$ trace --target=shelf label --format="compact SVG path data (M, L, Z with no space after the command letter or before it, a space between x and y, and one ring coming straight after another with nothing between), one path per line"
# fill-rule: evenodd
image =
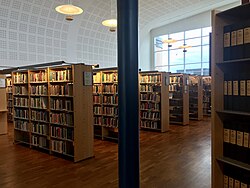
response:
M92 86L93 85L93 81L92 72L83 72L83 85L86 86Z
M250 43L250 27L246 27L248 28L244 28L244 44Z
M232 31L231 34L231 46L236 46L237 42L236 44L236 38L237 40L236 35L237 32L236 31Z
M237 45L242 45L244 41L243 38L243 29L239 29L238 31L237 29Z
M225 142L229 143L230 141L230 130L229 129L225 129L224 127L224 142Z
M244 131L244 136L243 141L244 139L243 144L243 146L248 148L249 146L249 133L245 132Z
M228 92L227 90L228 94L228 95L232 95L232 81L228 81ZM250 85L249 84L249 86L250 86Z
M224 47L230 47L230 32L226 32L228 33L224 33Z
M224 81L224 95L228 95L228 86L227 81Z
M237 97L238 93L238 81L233 81L233 95L236 95Z
M246 96L246 81L245 80L241 80L240 83L240 96Z
M5 88L5 79L0 78L0 88Z
M237 145L239 146L243 146L243 132L239 131L237 131Z
M234 130L230 130L230 143L232 144L236 144L236 131Z

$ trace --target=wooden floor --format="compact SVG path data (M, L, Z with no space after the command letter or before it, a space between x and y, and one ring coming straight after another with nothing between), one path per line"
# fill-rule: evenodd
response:
M0 188L42 188L46 187L51 188L57 187L64 188L109 188L118 187L117 144L111 142L95 140L95 158L90 159L79 163L75 163L43 153L29 149L20 145L12 145L13 134L10 131L9 135L0 136ZM188 126L171 126L170 132L166 133L158 133L141 131L140 151L141 177L141 188L207 188L211 187L210 178L211 180L211 153L210 118L200 122L193 122Z

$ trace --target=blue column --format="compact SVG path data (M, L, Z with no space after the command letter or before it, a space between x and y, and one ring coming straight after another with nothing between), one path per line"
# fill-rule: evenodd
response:
M119 98L119 150L119 188L139 188L140 186L139 154L139 130L138 103L138 0L117 0L118 30L118 80L119 84L118 88Z

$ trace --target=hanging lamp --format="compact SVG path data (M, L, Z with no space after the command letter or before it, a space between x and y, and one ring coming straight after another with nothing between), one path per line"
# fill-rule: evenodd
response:
M183 52L187 52L186 48L187 49L188 48L192 48L192 46L185 44L184 44L178 48L183 49Z
M116 16L112 15L116 12L115 11L114 9L113 11L112 0L111 1L111 19L109 19L102 21L102 25L107 26L105 27L109 27L109 31L114 32L116 31L117 25L117 19L115 18Z

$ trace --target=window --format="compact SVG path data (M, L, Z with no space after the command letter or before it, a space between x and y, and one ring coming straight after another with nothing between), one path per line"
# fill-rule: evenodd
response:
M181 32L175 33L167 35L159 36L154 38L154 65L156 70L177 73L185 73L203 75L208 75L209 71L209 34L211 31L211 27L202 28ZM178 41L169 45L165 43L163 43L164 39L169 39L169 37ZM187 48L185 53L182 48L181 50L179 47L185 44L193 47L191 48Z

